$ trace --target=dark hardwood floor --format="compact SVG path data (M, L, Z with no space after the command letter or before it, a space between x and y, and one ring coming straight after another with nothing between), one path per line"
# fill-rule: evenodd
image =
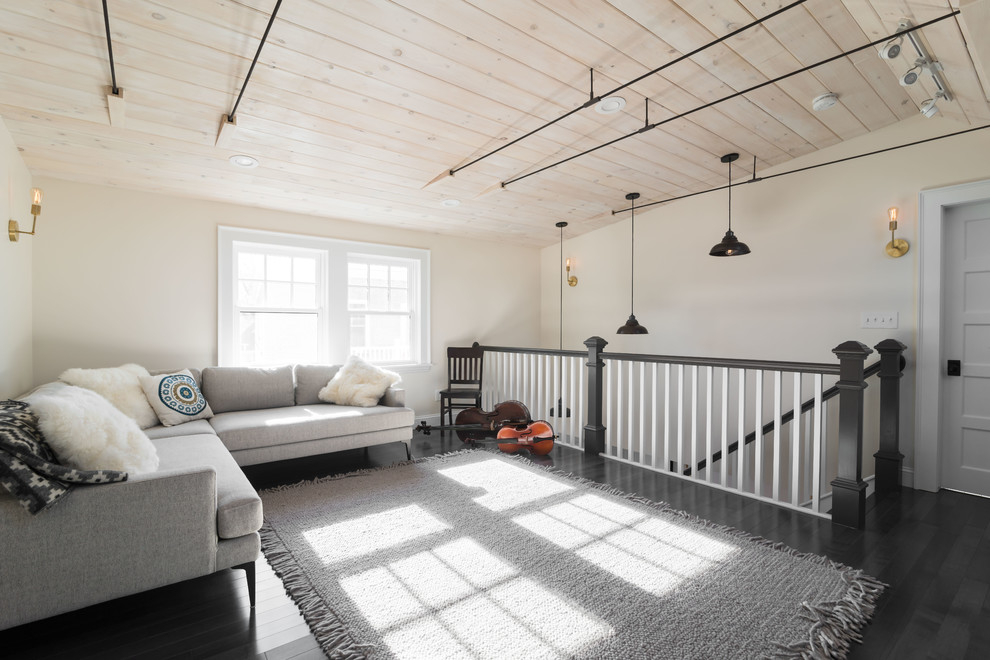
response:
M890 585L864 635L864 644L855 647L850 657L856 660L990 658L990 500L946 491L935 494L911 490L870 503L865 532L834 526L830 522L637 468L557 446L550 456L533 461L550 463L563 470L671 505L706 518L862 569ZM258 560L258 606L251 612L243 571L228 570L0 632L0 658L208 658L298 660L324 657L292 601L285 595L280 582L263 558ZM259 489L403 460L406 452L396 444L245 469L253 484ZM415 435L412 455L420 457L463 448L459 440L440 433L427 437Z

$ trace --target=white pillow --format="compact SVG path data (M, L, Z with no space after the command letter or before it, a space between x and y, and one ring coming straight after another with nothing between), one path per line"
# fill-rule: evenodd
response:
M138 377L150 375L146 368L133 364L125 364L120 367L92 369L74 368L66 370L59 378L63 382L97 392L126 415L135 420L142 429L157 425L159 418L148 402Z
M402 380L399 375L371 364L352 354L318 395L320 400L335 404L368 407L375 406L388 388Z
M213 412L210 408L192 374L188 369L176 373L140 377L139 381L149 402L163 425L172 426L199 419L205 419L213 416Z
M39 421L39 429L62 465L84 470L124 470L131 475L155 471L159 463L156 449L134 420L125 415L99 394L84 388L67 385L53 387L46 386L25 397Z

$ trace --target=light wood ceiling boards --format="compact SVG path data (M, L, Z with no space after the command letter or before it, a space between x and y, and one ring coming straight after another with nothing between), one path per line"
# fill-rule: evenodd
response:
M110 127L106 95L110 80L101 4L94 2L0 0L0 114L33 174L476 238L546 246L560 239L555 223L566 219L571 236L615 222L627 191L640 191L643 204L724 184L723 153L739 151L739 176L749 176L754 155L762 169L912 117L936 89L927 76L910 88L896 82L915 56L908 47L899 60L882 61L872 48L683 117L506 186L502 183L638 130L648 120L660 122L891 34L903 16L917 24L946 14L963 4L963 14L923 29L921 39L941 63L954 100L938 106L947 131L990 123L987 35L990 0L811 0L620 91L628 104L619 114L603 115L588 107L450 176L441 176L576 108L590 99L589 70L594 68L595 94L602 94L789 4L756 0L297 0L283 3L237 112L234 136L223 148L215 146L220 122L237 97L275 2L271 0L110 0L109 7L118 85L125 90L126 125ZM811 99L827 90L839 95L839 105L822 113L811 111ZM238 171L226 159L241 152L258 158L260 167ZM440 205L447 197L462 201L455 209Z

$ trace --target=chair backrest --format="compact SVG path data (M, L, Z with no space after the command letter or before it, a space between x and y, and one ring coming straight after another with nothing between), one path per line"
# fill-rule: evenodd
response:
M484 350L480 347L448 347L447 351L448 371L448 386L457 385L475 385L480 389L482 381L482 374Z

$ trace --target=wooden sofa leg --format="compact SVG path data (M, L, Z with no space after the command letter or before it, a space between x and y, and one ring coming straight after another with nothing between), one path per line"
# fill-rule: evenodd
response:
M251 608L255 608L256 596L256 571L255 562L250 562L232 567L234 569L240 569L246 572L247 583L249 595L249 600Z
M411 454L410 445L409 443L403 443L406 451L407 456L407 460L411 460L412 458Z

